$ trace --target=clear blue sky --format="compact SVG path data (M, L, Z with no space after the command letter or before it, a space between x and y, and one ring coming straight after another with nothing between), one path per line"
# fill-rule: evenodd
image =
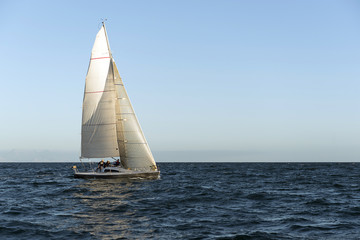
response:
M223 151L260 152L265 154L258 160L266 160L266 153L276 153L284 158L288 158L295 154L316 153L320 160L360 160L360 1L307 0L291 1L71 1L4 1L0 3L1 38L0 43L1 100L0 150L18 149L33 150L79 151L82 96L91 49L102 18L107 18L107 29L113 54L151 149L155 151Z

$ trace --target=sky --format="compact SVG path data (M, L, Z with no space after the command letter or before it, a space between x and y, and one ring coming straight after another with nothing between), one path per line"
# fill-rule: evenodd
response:
M0 160L11 151L56 152L74 153L74 161L80 150L82 100L86 75L92 46L103 19L107 19L106 23L111 50L143 130L151 148L161 160L238 161L360 161L360 1L306 0L285 1L276 0L230 1L158 1L14 1L0 0L0 25L1 29L0 50L1 93Z

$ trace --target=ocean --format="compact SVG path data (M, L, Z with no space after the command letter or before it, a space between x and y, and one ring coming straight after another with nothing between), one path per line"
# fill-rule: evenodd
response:
M161 173L161 180L89 180L72 178L72 163L0 163L0 239L164 239L326 239L360 239L360 163L158 163Z

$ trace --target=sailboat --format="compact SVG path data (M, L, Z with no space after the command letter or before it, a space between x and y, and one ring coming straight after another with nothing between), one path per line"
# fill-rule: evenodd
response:
M75 165L73 168L75 177L84 178L147 178L154 179L159 178L160 174L151 151L143 133L130 101L119 73L110 49L105 23L103 22L101 28L97 34L92 50L91 56L85 83L82 114L81 147L81 155L80 160L85 159L102 159L97 166L93 167L84 171L80 171ZM109 157L112 162L103 160Z

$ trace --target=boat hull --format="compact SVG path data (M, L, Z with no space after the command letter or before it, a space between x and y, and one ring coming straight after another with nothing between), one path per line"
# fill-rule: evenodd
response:
M81 172L77 171L74 173L74 177L79 178L90 178L111 179L115 178L132 179L159 179L160 177L160 171L152 171L142 172L138 171L124 172Z

